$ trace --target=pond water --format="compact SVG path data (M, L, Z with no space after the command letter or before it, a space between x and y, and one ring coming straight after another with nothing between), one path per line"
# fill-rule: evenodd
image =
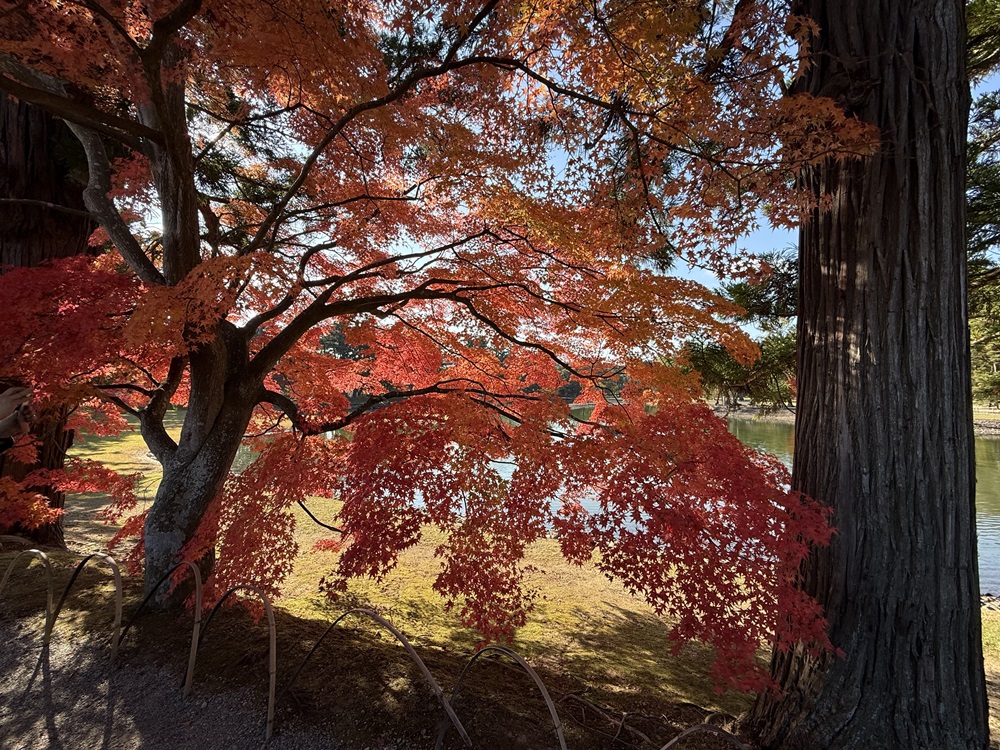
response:
M976 437L976 453L977 492L976 497L978 538L981 591L985 593L1000 594L1000 439L991 437ZM792 462L793 440L793 426L788 424L729 419L729 430L745 444L772 453L790 467Z

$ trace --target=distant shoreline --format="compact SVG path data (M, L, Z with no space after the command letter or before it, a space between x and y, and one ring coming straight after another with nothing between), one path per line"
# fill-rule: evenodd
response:
M742 405L736 408L728 409L722 406L713 406L713 410L718 417L774 423L794 424L795 416L793 412L783 407L762 412L758 407ZM974 414L974 435L981 437L1000 438L1000 411L994 416L980 413Z

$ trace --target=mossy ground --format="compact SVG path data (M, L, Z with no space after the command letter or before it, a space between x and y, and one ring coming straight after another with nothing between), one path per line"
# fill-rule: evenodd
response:
M643 735L659 747L678 731L714 713L735 717L747 707L752 697L732 692L717 694L708 675L711 650L690 645L675 655L668 639L669 625L592 566L575 567L564 562L554 541L546 540L531 546L527 562L538 569L528 579L540 594L529 620L510 646L538 670L557 702L571 748L644 746ZM317 590L318 579L334 567L337 553L312 550L315 541L332 536L296 508L300 555L276 608L279 694L304 656L335 617L350 607L368 607L380 613L407 635L445 690L450 690L480 638L462 625L456 612L447 612L431 585L440 563L433 554L439 540L430 532L420 544L404 553L396 570L383 581L355 580L343 601L333 603ZM362 747L388 736L399 737L413 747L431 747L443 713L399 643L359 618L330 634L278 708L278 726L293 714L327 726L340 739ZM557 747L545 707L525 674L491 659L471 672L456 706L478 748ZM241 607L229 607L222 612L203 638L195 681L196 690L223 690L229 684L259 685L263 718L268 657L266 620L254 622ZM191 624L190 614L144 615L123 646L122 661L146 660L175 665L179 676L185 667ZM112 587L106 573L98 567L85 571L63 610L54 639L110 632ZM158 469L136 433L76 446L77 453L102 460L118 470L143 472L143 503L152 501ZM97 551L114 531L93 516L106 500L98 496L76 496L67 503L67 541L75 551ZM0 608L2 617L42 612L45 603L41 572L14 576ZM992 697L1000 698L1000 613L984 611L984 647ZM80 556L53 550L57 596ZM125 579L125 618L141 599L141 582ZM309 509L325 520L337 512L335 502L316 498ZM706 735L685 747L725 747ZM1000 735L1000 718L990 715L994 735ZM452 730L446 746L461 746ZM14 552L0 553L3 568Z

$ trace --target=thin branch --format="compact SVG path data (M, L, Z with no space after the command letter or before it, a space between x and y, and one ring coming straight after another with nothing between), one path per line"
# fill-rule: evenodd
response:
M160 387L160 382L152 375L151 371L139 363L124 355L118 354L119 358L138 370L156 387Z
M488 0L476 15L459 35L447 53L444 59L444 63L450 63L461 49L472 36L476 30L494 9L498 4L500 0Z
M193 163L196 167L208 153L226 136L240 123L237 120L229 123L196 154L193 158Z
M110 25L111 27L139 59L143 51L136 41L111 13L100 3L89 0L84 0L82 4L89 10L97 15Z
M999 267L975 276L970 276L968 284L970 291L979 289L994 281L1000 280L1000 267Z
M304 503L304 502L300 500L296 502L302 510L318 525L326 529L342 534L344 533L342 529L329 525L319 520L309 509Z
M192 109L220 122L232 125L237 125L251 122L261 119L266 119L268 116L280 114L290 108L282 108L255 115L237 119L228 119L224 116L195 101L186 101L186 107Z
M425 337L435 344L439 349L463 360L472 367L480 372L487 377L493 379L502 381L505 379L488 371L462 352L442 341L430 333L410 322L397 313L393 313L393 317L401 322L404 326Z
M371 272L377 269L403 261L416 259L447 252L466 245L487 236L493 236L491 231L485 229L481 231L458 240L425 250L389 256L383 259L358 268L348 274L338 277L330 277L327 283L337 282L335 286L339 287L371 277ZM307 285L313 283L308 281Z
M706 51L706 63L701 73L701 77L707 81L711 80L716 73L720 71L726 59L740 36L741 27L745 22L745 18L756 4L757 0L739 0L734 8L730 24L716 48ZM712 23L714 27L715 15L713 11Z
M99 398L113 404L123 411L124 411L138 418L141 416L140 411L131 406L121 398L109 393L101 391Z
M539 343L518 338L514 335L505 331L496 323L475 308L473 300L456 295L449 298L465 306L473 317L481 322L506 340L521 347L535 350L544 354L576 377L591 381L615 376L619 371L614 369L599 373L586 374L579 371L549 348Z
M105 384L95 385L96 388L103 390L126 390L134 392L150 398L154 395L154 391L142 387L134 384L126 383L113 383L111 384Z
M434 67L420 68L412 72L384 96L355 105L345 112L329 130L303 162L298 174L261 224L252 240L240 253L245 254L261 249L289 203L302 187L323 153L330 144L342 134L346 126L362 114L391 104L401 99L420 82L464 67L479 64L480 60L476 58L455 61L451 59L468 37L467 35L458 39L446 58L446 61ZM486 8L494 6L498 0L490 0Z

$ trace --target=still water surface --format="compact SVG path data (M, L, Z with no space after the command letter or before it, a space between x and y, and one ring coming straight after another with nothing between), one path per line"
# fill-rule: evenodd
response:
M976 453L977 492L976 496L980 578L982 592L1000 595L1000 438L986 437L976 437ZM745 444L772 453L790 467L792 462L793 438L793 426L789 424L730 419L729 430Z

